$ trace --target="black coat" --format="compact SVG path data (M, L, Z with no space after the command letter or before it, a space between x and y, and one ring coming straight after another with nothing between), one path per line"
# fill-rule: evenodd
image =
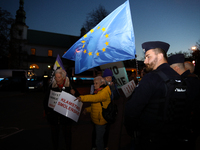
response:
M48 103L50 92L51 90L56 92L60 92L65 91L65 92L70 93L71 88L72 90L72 86L67 86L66 83L62 89L60 89L56 84L54 80L54 83L50 85L48 91L46 92L43 105L44 105L45 114L49 123L53 125L60 124L69 125L74 121L69 118L53 110L52 108L48 107ZM78 91L73 87L73 89L74 89L76 93L75 92L75 97L78 97L80 95ZM68 79L67 81L69 81Z
M161 122L156 119L157 118L150 117L146 115L145 110L148 109L149 104L153 102L151 101L157 99L161 99L164 97L166 90L165 82L161 78L158 74L154 73L156 70L160 70L167 75L169 79L180 79L181 77L178 73L173 70L167 63L163 63L165 64L160 65L157 69L151 72L150 72L143 77L139 84L135 89L129 101L128 100L125 106L125 123L126 127L128 127L132 129L132 131L139 130L152 132L156 132L162 126Z

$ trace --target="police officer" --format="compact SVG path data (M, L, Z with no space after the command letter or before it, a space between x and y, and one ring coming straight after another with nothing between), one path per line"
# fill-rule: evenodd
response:
M186 127L189 128L190 132L188 141L190 145L190 150L195 149L195 142L198 136L200 135L199 130L200 125L199 121L200 113L200 102L199 98L200 88L200 82L199 78L183 65L185 65L185 58L183 54L175 54L177 55L173 55L168 58L168 63L170 66L172 68L178 73L181 75L182 79L186 82L187 86L188 100L188 104L186 105L190 106L192 103L191 115L189 123L189 126Z
M142 48L144 49L145 53L145 60L144 62L146 66L146 70L150 72L143 77L139 84L135 89L130 100L126 102L125 109L125 125L128 133L132 135L137 143L134 143L135 149L147 150L148 149L158 150L171 149L178 149L185 148L184 144L178 142L177 136L173 130L174 124L165 124L162 120L161 114L163 113L164 109L159 106L160 101L165 97L166 91L166 85L163 79L155 72L161 71L170 79L176 80L180 80L181 76L175 71L170 67L167 61L167 56L166 54L170 46L169 44L161 41L149 41L151 42L146 42L142 44Z

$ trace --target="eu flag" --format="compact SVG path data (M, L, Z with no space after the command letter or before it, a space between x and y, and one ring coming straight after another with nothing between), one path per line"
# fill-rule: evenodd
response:
M98 24L86 34L75 43L62 57L68 59L75 61L75 73L78 74L91 68L105 64L113 62L123 61L125 60L134 59L136 54L135 45L135 41L130 10L129 0L128 0L112 12Z

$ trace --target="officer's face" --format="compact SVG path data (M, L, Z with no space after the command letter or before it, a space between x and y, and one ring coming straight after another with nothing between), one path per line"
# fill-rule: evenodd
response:
M157 68L157 64L158 60L157 56L154 51L155 50L152 49L148 50L145 54L145 61L144 62L146 66L146 69L148 72L156 69Z

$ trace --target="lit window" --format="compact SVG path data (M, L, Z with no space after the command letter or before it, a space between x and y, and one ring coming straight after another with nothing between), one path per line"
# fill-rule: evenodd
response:
M31 55L35 55L36 51L36 49L35 48L31 48Z
M48 56L52 56L52 52L53 54L52 50L48 50Z

